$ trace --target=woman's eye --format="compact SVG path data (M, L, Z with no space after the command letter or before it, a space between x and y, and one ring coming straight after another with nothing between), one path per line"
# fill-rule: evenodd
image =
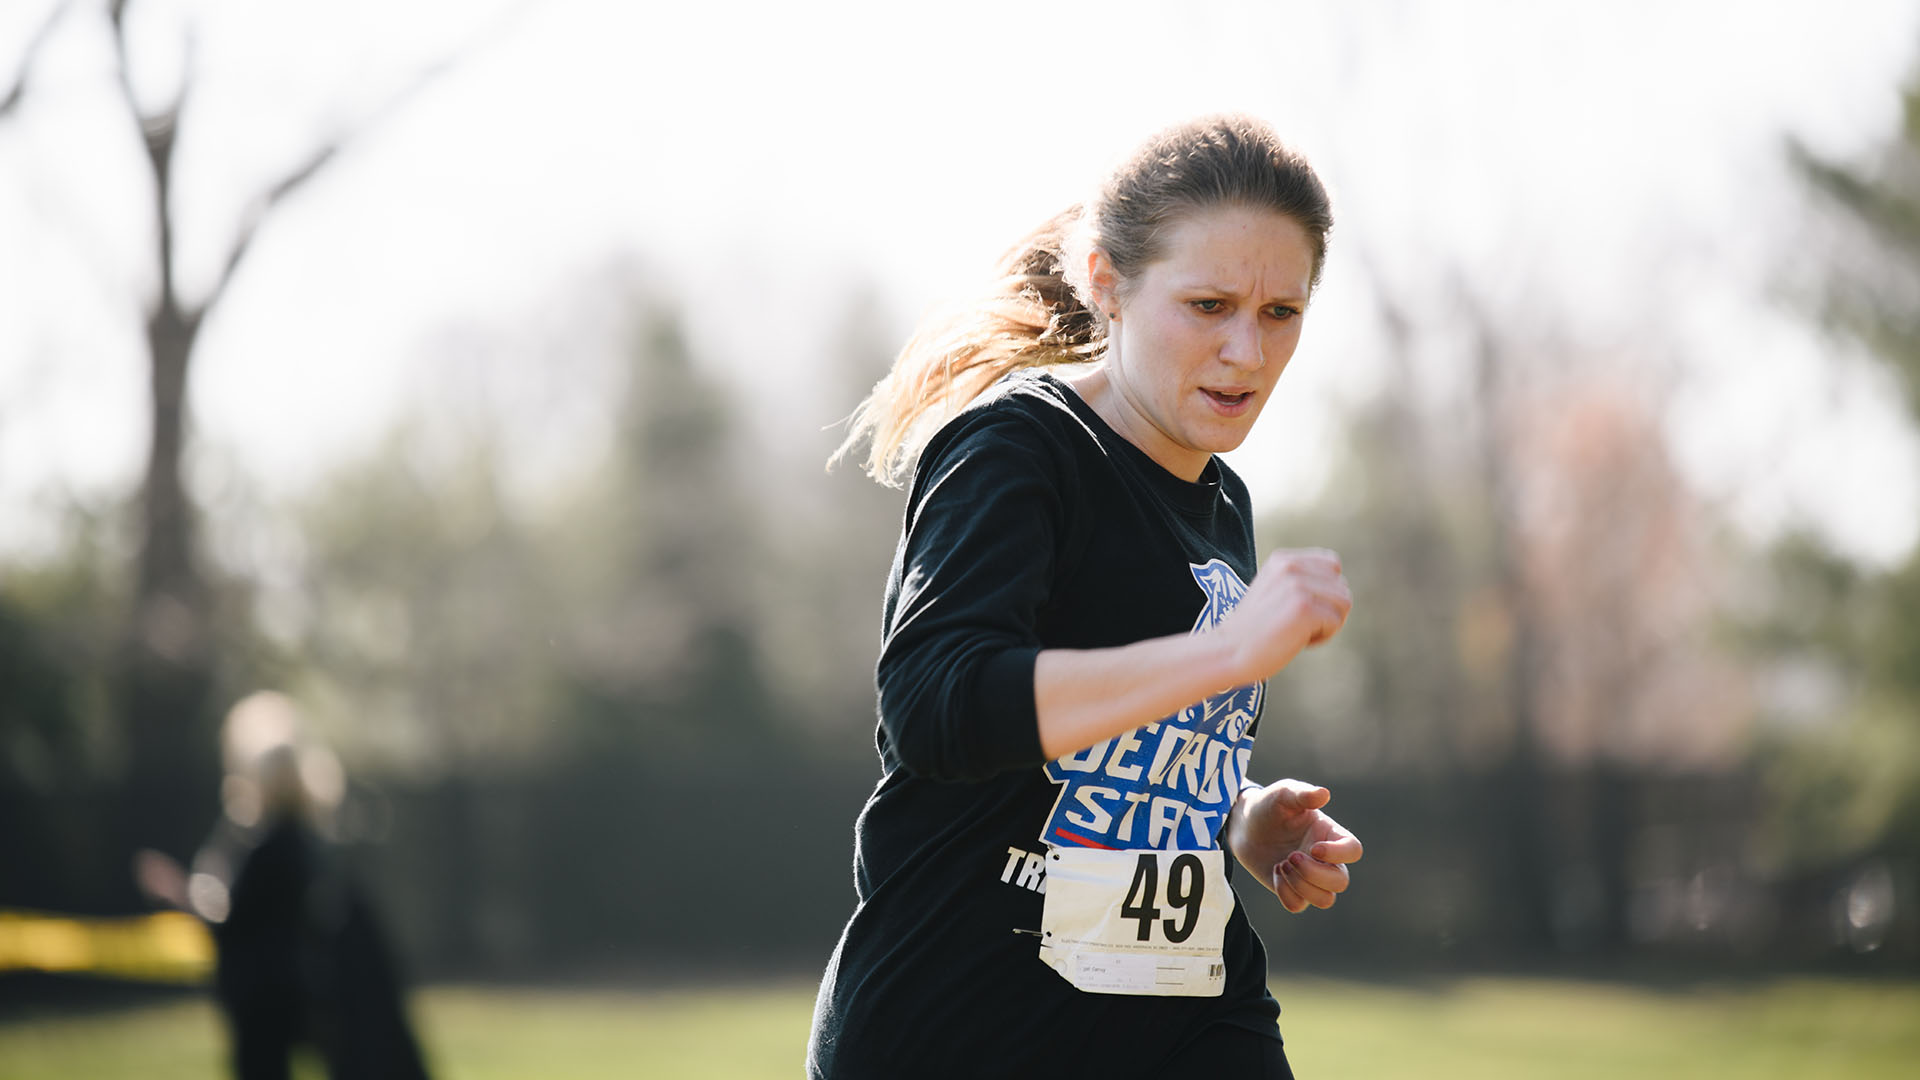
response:
M1268 309L1271 316L1276 319L1284 321L1299 314L1298 309L1283 305L1275 305Z
M1221 309L1222 303L1216 299L1201 299L1190 302L1196 309L1206 313L1212 313Z

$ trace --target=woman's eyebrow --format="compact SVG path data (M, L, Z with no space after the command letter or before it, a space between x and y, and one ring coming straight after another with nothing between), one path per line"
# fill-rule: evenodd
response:
M1177 283L1178 290L1185 292L1195 292L1216 294L1224 296L1239 297L1247 295L1238 289L1229 287L1207 279L1195 279L1190 281ZM1261 303L1283 303L1297 306L1305 303L1305 297L1301 295L1281 295L1269 297Z

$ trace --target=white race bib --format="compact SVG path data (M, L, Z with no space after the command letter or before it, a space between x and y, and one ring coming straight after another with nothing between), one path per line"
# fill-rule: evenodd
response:
M1236 902L1225 875L1223 850L1108 850L1054 845L1047 857L1040 958L1081 991L1134 995L1210 997L1222 995L1225 983L1224 930Z

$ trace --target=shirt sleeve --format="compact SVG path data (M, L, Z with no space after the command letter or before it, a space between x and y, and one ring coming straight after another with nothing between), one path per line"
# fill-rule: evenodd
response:
M959 420L960 429L935 439L919 467L888 596L885 635L877 670L880 718L884 739L901 765L912 772L941 780L979 780L1008 769L1043 765L1034 695L1034 664L1041 645L1036 632L1037 614L1048 597L1063 516L1063 472L1040 427L1026 417L988 412Z

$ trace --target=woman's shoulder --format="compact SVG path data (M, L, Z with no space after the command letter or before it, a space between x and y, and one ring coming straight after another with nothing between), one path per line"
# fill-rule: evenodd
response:
M1063 379L1044 369L1026 369L1010 373L988 388L956 420L975 415L987 423L1015 423L1024 424L1060 436L1069 436L1085 430L1086 424L1075 409L1078 396Z
M1027 458L1063 473L1075 473L1079 456L1097 440L1073 407L1073 391L1057 377L1042 371L1020 371L1003 378L937 431L921 453L919 473L957 456L971 457L983 451L998 451Z

